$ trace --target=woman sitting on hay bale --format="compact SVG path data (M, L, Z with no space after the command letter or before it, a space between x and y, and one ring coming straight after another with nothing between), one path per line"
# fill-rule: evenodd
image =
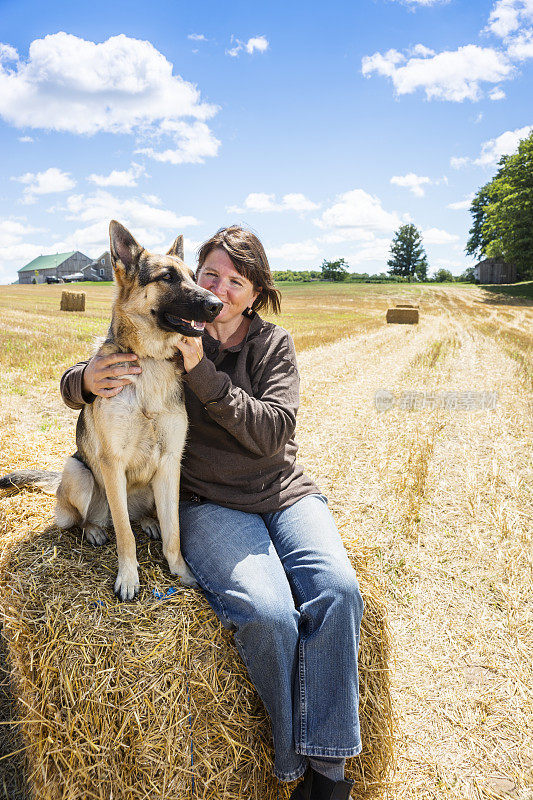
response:
M296 462L294 434L299 394L299 379L293 342L286 330L262 320L257 311L264 308L279 312L280 302L263 247L255 234L235 226L218 231L199 251L198 284L214 293L223 303L223 309L201 339L184 339L179 348L183 356L185 396L190 424L181 473L180 529L182 554L221 622L233 631L235 642L271 719L275 751L274 774L282 781L293 781L305 773L305 778L292 793L293 800L348 800L353 781L344 779L345 759L361 752L357 658L363 603L356 578L324 496ZM74 408L99 396L115 396L129 380L116 378L114 364L122 355L96 358L68 370L62 381L62 396ZM128 374L141 369L132 361Z

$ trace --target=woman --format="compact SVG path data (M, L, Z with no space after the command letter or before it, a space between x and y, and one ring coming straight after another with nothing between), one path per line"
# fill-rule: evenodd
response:
M214 322L206 325L203 339L184 338L179 347L183 357L185 396L190 428L182 465L180 515L182 554L220 620L230 629L253 682L271 718L275 751L274 774L282 781L293 781L305 773L305 777L292 794L293 800L347 800L353 782L344 779L345 758L361 752L358 713L357 654L363 603L355 576L324 496L296 463L297 446L293 438L299 397L299 381L293 341L284 329L262 320L257 311L263 308L279 312L280 302L262 244L252 232L233 226L219 231L199 250L198 284L214 293L224 305ZM114 366L118 356L107 356L70 369L62 379L62 396L70 406L90 401L97 395L108 397L117 394L129 380L115 377L125 370ZM131 355L130 374L141 371Z

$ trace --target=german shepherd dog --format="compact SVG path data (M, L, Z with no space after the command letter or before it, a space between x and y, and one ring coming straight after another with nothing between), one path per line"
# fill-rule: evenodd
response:
M0 488L36 486L49 491L56 489L55 519L60 528L81 526L87 539L96 545L105 543L110 512L116 535L118 554L118 573L114 589L120 600L133 600L139 592L139 583L135 541L129 518L140 521L141 527L153 537L162 539L164 553L171 572L187 585L195 585L194 579L181 555L178 512L180 463L187 427L180 370L175 360L176 344L182 337L201 337L205 322L213 322L223 305L214 294L196 285L193 274L183 263L183 237L178 237L166 255L151 254L138 244L126 228L114 220L110 224L110 249L116 285L116 291L108 335L97 351L97 355L134 352L143 372L126 376L132 381L116 395L108 398L98 397L80 411L76 433L77 452L67 459L62 474L42 471L15 472L0 479Z

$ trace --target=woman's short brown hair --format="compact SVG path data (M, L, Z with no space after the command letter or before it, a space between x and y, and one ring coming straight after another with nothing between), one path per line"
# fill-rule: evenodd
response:
M266 254L262 244L256 235L250 231L239 226L233 225L219 230L198 249L198 270L202 267L209 253L215 249L223 249L228 255L237 271L251 282L259 293L252 305L252 310L257 311L261 309L271 310L275 313L279 313L281 304L281 294L275 287Z

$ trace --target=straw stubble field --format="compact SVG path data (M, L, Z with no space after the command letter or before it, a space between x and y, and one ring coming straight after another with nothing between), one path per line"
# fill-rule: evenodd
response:
M302 378L302 402L297 429L302 463L325 491L349 550L369 554L368 565L385 592L392 643L391 679L395 718L394 734L397 763L386 795L392 799L533 798L533 706L531 666L533 662L531 440L533 371L531 364L532 301L490 295L475 287L314 285L285 287L282 324L294 333ZM59 287L1 287L1 472L20 466L58 468L72 446L76 414L60 405L56 384L64 367L88 355L91 338L105 330L110 301L109 287L88 287L85 315L59 313ZM2 539L12 542L18 531L42 531L51 517L51 500L33 493L3 499ZM410 301L420 306L419 326L385 325L387 306ZM16 755L0 763L14 798L23 796ZM437 401L444 391L460 399L458 408L444 407ZM479 408L478 392L491 392L493 408ZM377 390L384 390L386 401L380 412L373 401Z

